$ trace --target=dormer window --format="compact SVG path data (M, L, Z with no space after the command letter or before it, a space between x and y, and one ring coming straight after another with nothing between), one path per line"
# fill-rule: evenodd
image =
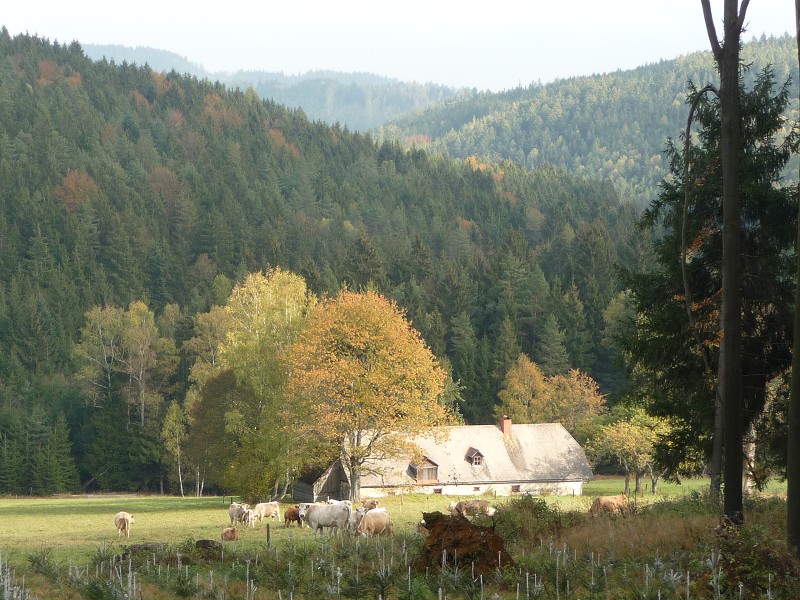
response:
M408 465L411 473L418 483L433 483L438 482L438 465L426 457L423 457L423 460L418 464L414 464Z
M470 447L467 452L465 458L468 461L475 467L482 465L484 457L480 451L474 448Z

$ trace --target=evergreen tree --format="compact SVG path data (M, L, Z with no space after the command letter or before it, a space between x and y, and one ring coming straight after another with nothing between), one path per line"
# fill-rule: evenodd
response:
M566 348L566 334L559 326L557 318L554 314L550 314L545 321L539 338L539 342L535 348L536 363L541 367L545 374L549 376L566 374L570 366L569 359Z

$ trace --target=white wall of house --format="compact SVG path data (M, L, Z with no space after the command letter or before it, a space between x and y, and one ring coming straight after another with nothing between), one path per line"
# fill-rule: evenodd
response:
M361 498L376 498L402 494L438 494L450 496L463 496L492 494L496 496L511 496L524 494L539 495L581 495L583 482L579 481L538 482L470 484L468 483L412 486L402 487L360 487Z

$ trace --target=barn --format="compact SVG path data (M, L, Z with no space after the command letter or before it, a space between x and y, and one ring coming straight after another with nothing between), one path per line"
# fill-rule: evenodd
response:
M377 460L365 465L370 472L362 474L361 497L378 497L403 493L458 495L494 494L499 496L524 494L581 495L583 483L593 476L582 448L560 423L528 424L515 424L505 415L498 425L453 426L439 429L437 433L418 437L413 440L422 450L422 458L415 461L393 459ZM307 474L294 484L294 500L300 502L346 498L350 490L347 470L337 461L325 470Z

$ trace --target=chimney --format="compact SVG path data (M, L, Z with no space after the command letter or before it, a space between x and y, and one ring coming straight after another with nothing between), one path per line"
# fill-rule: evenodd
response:
M501 431L504 437L510 437L512 432L512 420L507 415L503 415L501 419L500 426Z

